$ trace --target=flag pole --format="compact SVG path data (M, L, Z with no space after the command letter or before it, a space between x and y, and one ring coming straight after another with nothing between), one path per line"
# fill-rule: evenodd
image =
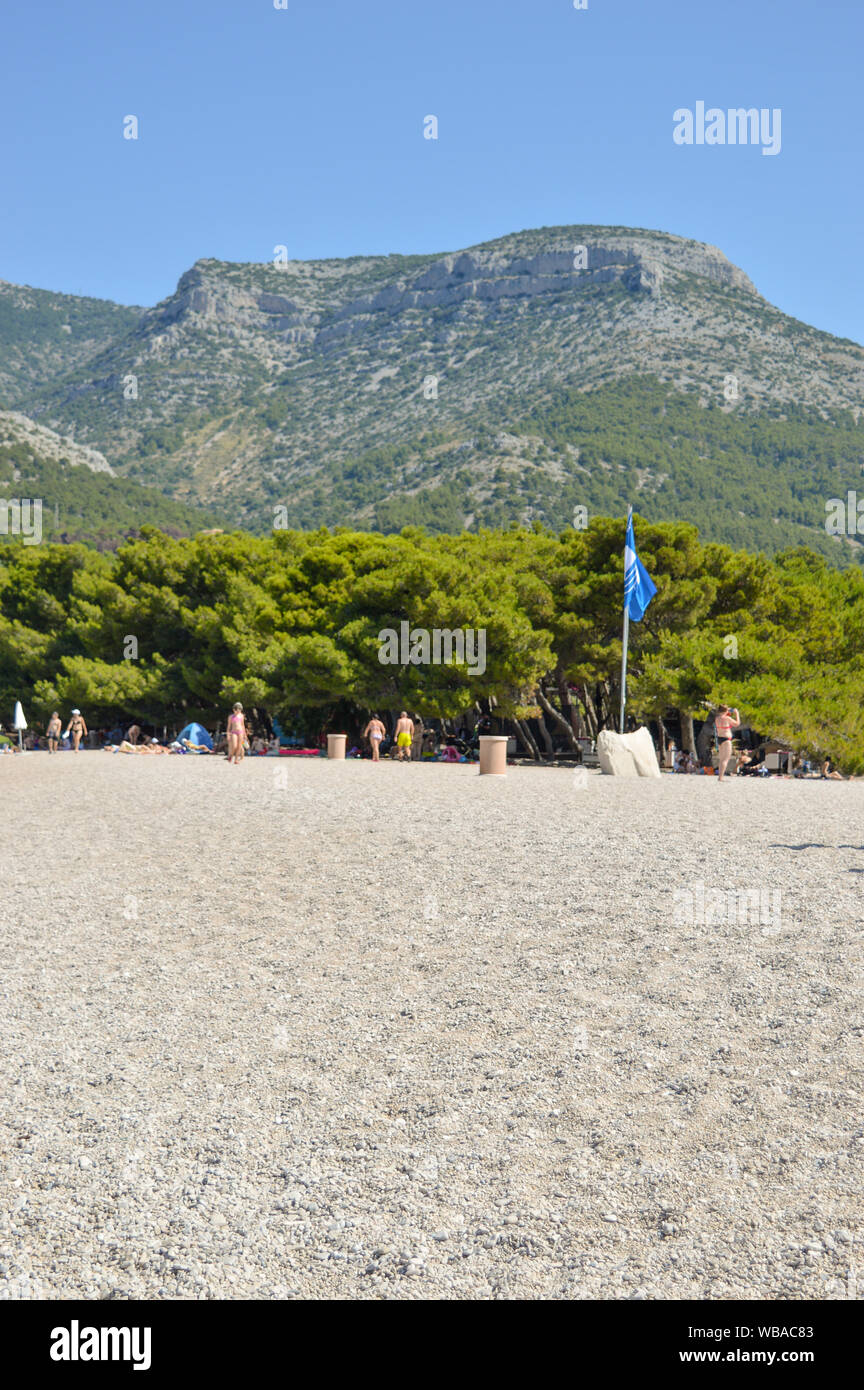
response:
M629 640L629 610L627 596L625 592L622 644L621 689L619 731L623 735L625 731L626 684L628 648ZM628 529L632 513L632 506L628 506L627 527ZM626 539L627 531L625 528L625 586L626 584Z
M620 720L620 727L619 731L622 735L625 731L626 678L629 635L629 610L625 606L623 625L623 635L621 681Z

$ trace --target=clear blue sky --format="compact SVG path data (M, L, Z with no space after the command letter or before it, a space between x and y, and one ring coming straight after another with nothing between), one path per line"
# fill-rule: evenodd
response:
M171 293L180 274L200 257L264 261L282 243L297 258L452 250L527 227L581 222L658 228L717 244L784 312L863 343L861 64L864 53L864 0L591 0L582 12L568 0L292 0L280 11L269 0L65 0L11 0L4 10L4 69L0 98L0 279L148 305ZM703 100L709 106L782 108L782 151L774 158L748 147L679 147L672 141L673 112ZM138 142L122 139L122 120L132 113L141 121ZM423 140L423 117L439 119L439 140Z

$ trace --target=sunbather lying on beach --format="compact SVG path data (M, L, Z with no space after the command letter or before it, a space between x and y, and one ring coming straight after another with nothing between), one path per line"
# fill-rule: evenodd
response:
M188 751L201 754L209 754L211 750L205 745L196 744L188 739L183 739L182 742L183 747Z
M106 744L103 751L109 751L113 753L120 752L126 754L148 755L163 754L169 754L172 750L159 745L155 739L151 743L135 747L127 739L116 745Z

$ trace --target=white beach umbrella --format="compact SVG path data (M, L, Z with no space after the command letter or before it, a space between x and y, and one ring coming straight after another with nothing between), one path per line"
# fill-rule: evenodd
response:
M18 731L19 745L19 749L23 749L23 744L22 733L28 726L23 711L21 702L17 701L15 705L13 720L13 728Z

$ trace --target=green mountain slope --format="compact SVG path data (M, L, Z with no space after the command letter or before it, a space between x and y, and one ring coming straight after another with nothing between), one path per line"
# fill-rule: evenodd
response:
M21 545L24 531L15 528L14 513L3 504L24 500L41 502L41 536L44 541L84 542L102 550L113 549L147 522L178 538L220 525L214 514L180 504L156 491L113 476L103 457L34 425L20 414L0 414L0 544Z
M112 302L36 289L0 281L0 408L16 409L30 393L44 388L47 381L63 377L78 368L82 368L110 343L124 336L134 328L143 312L140 308L121 306Z
M737 415L649 378L635 378L591 392L562 389L521 417L518 410L496 430L482 427L472 436L420 441L373 452L346 466L333 465L329 486L294 514L297 525L337 524L363 507L366 476L411 475L413 489L391 492L375 505L373 525L388 532L406 525L424 525L433 532L506 525L515 517L559 529L597 515L622 514L629 502L653 520L685 519L698 525L703 538L770 553L805 544L840 565L864 558L860 538L826 534L826 502L858 487L864 501L864 419L848 411L817 412L794 406Z

